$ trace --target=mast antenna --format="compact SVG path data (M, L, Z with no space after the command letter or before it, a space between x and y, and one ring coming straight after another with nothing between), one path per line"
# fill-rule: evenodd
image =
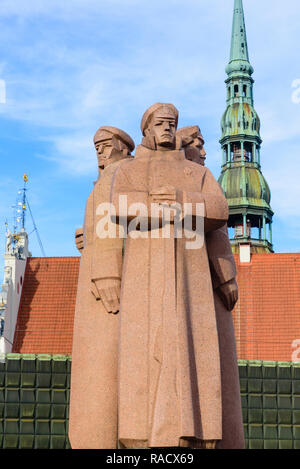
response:
M24 183L23 188L18 191L18 195L15 206L13 206L14 210L14 224L12 238L12 242L16 243L19 238L18 232L25 232L26 212L27 208L28 208L34 229L30 234L35 231L40 248L43 256L46 257L42 242L31 210L28 198L26 194L27 190L28 190L26 185L29 180L27 175L25 172L23 178ZM7 232L8 226L7 221L5 224Z

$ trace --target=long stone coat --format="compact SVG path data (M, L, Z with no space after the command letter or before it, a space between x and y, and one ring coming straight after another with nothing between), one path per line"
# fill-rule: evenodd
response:
M127 238L126 242L122 278L120 317L118 394L119 402L118 436L120 443L126 447L156 447L185 445L185 440L222 440L222 406L219 346L212 283L205 241L202 249L186 250L186 239L162 239L160 227L157 238ZM139 145L134 160L123 162L114 175L111 199L121 220L124 214L119 204L119 195L126 196L128 205L139 202L150 208L150 193L152 189L170 185L183 192L185 201L193 203L193 210L196 202L205 204L205 230L208 232L222 227L228 218L228 206L222 191L208 169L186 160L183 151L155 151Z
M240 388L233 321L232 314L224 305L218 295L217 289L222 285L236 278L236 268L231 246L228 236L227 226L225 225L221 228L206 234L206 240L208 255L211 271L214 290L214 298L216 314L220 354L222 398L222 440L217 443L217 449L243 449L245 445L244 438Z
M69 428L69 439L73 449L109 449L117 447L117 410L118 406L117 391L118 347L119 315L107 313L101 301L97 301L91 292L91 279L121 278L123 239L99 239L96 232L97 224L101 217L96 215L96 209L100 203L109 203L112 177L120 161L110 165L103 171L87 201L85 214L84 231L84 249L81 257L75 313L73 342L71 384Z

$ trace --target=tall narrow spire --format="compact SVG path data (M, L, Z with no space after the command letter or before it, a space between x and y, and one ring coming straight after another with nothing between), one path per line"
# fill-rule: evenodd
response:
M254 108L253 91L253 69L249 61L248 49L242 0L234 0L234 7L230 59L229 63L226 68L227 106L221 122L222 134L220 141L222 147L223 157L222 171L219 181L223 189L229 205L229 217L228 226L234 229L234 236L231 240L234 252L239 252L241 244L251 245L251 252L272 252L272 222L273 212L270 206L271 193L268 185L261 171L260 156L260 149L262 141L260 135L260 119ZM267 233L266 225L269 225L269 233Z
M249 60L246 31L244 17L243 5L242 0L235 0L233 22L232 31L231 48L230 57L230 61L235 60L244 60L249 61Z
M235 72L243 71L251 75L253 73L253 69L249 61L249 55L248 50L246 30L244 17L243 2L242 0L235 0L234 4L234 8L232 30L231 45L229 66L228 64L226 71L229 74Z

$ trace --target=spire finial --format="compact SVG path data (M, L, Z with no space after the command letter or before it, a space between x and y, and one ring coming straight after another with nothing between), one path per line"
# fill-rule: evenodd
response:
M242 0L235 0L234 9L233 21L231 46L230 61L235 60L244 60L249 61L249 60L246 31L245 24L244 15L243 4Z
M226 70L228 74L239 71L245 72L251 75L253 73L253 69L249 62L249 58L247 40L243 6L243 0L234 0L234 10L233 15L232 34L231 41L230 60Z

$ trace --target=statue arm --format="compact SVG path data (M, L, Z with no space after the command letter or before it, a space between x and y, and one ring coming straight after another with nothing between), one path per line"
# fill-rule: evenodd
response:
M93 244L92 254L91 259L91 277L92 281L103 279L113 278L121 280L122 266L122 245L120 246L123 240L117 239L107 239L103 240L99 239L96 239ZM110 242L110 247L107 242L107 241ZM115 246L113 245L115 242Z
M207 233L206 238L206 246L209 260L213 286L227 310L231 311L234 307L238 299L238 286L236 280L236 267L228 235L227 225L225 225L217 230Z
M90 243L90 233L92 229L93 215L92 211L93 209L93 201L94 193L93 190L90 194L86 203L84 218L83 226L75 230L75 243L78 250L81 255L88 241Z
M236 267L228 235L227 227L226 224L217 230L207 233L206 238L206 246L212 274L213 285L214 289L228 282L236 277Z
M134 204L143 204L143 206L147 207L148 213L150 213L150 200L149 193L145 190L136 190L133 184L130 180L124 169L120 166L117 170L114 176L112 184L111 193L111 202L114 206L117 219L117 223L119 223L121 219L128 218L128 221L136 216L136 214L131 216L128 212L128 208ZM130 162L127 166L130 167Z
M96 242L94 246L91 262L91 291L97 300L101 300L107 312L116 314L119 310L120 302L121 280L122 262L122 249L101 250L101 243L98 247Z
M228 311L232 311L238 299L238 287L237 282L235 278L233 278L233 279L219 286L216 290L217 293L219 297Z
M204 228L206 233L220 228L227 222L229 213L228 210L228 205L226 199L220 186L211 173L206 167L206 170L202 184L201 192L183 192L183 203L187 203L191 204L193 216L197 216L196 204L204 204Z
M88 219L91 226L89 231L90 233L90 246L88 250L90 254L90 268L91 292L99 302L101 300L105 308L108 313L118 313L119 307L121 284L122 260L122 256L123 240L118 237L106 237L102 238L99 234L97 229L97 225L101 218L97 212L98 205L104 202L104 198L108 203L109 195L109 191L107 197L103 197L103 192L97 190L96 186L94 190L91 210L88 215ZM103 213L101 217L106 217Z

